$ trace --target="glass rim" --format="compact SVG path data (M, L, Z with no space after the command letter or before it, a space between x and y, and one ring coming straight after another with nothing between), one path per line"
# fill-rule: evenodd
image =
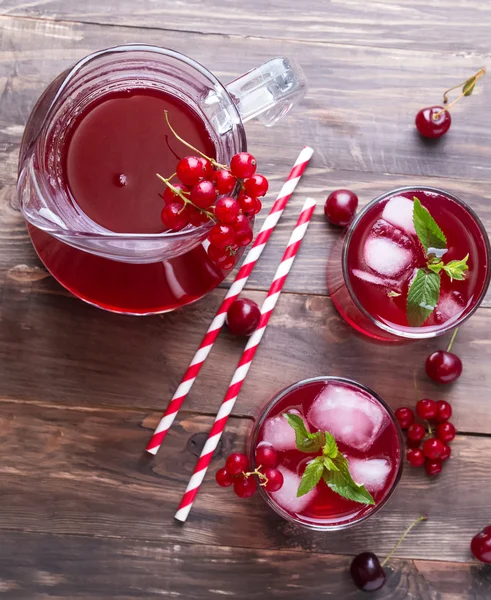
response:
M378 196L365 205L349 226L343 243L342 256L342 270L344 282L351 298L362 314L375 326L399 338L412 339L428 339L442 335L458 327L470 317L479 307L488 290L491 277L491 247L488 235L482 222L475 211L465 202L455 195L440 188L424 185L414 186L401 186ZM376 318L365 309L354 292L349 274L348 261L348 253L351 240L358 225L365 215L373 206L397 193L413 191L417 192L418 190L427 191L445 196L454 201L470 214L481 232L485 246L487 261L487 275L481 293L470 310L455 321L448 325L443 324L442 328L425 331L423 327L416 327L414 332L401 330L391 326Z
M395 427L399 444L399 463L395 477L391 487L382 501L365 514L353 521L331 525L324 525L303 522L282 509L278 504L271 499L269 495L262 487L258 486L260 495L269 507L278 515L290 522L312 530L321 531L336 531L345 529L355 526L370 517L381 509L392 496L402 475L403 467L402 453L404 448L404 441L400 427L394 413L389 405L375 392L369 387L348 378L337 376L318 376L304 379L289 385L273 397L262 410L260 416L255 423L250 440L249 451L249 457L254 469L257 467L255 459L255 450L258 434L272 408L287 395L293 391L308 384L320 382L338 382L348 384L356 387L367 393L377 401L386 411Z
M146 52L168 56L188 64L211 82L213 86L220 88L223 93L230 97L229 93L226 88L213 73L197 61L177 51L167 48L153 45L137 43L129 43L110 47L92 52L81 59L67 70L63 81L49 105L43 125L47 122L51 111L75 76L92 62L107 55L134 51L139 52ZM134 240L149 240L170 239L175 240L186 239L194 236L198 237L211 228L210 222L185 231L154 233L120 233L109 230L102 232L93 232L62 230L63 234L68 237L82 237L105 240L109 238L129 241ZM231 100L230 107L234 114L234 120L237 125L239 136L239 152L247 151L247 141L245 131L239 111L235 103ZM41 228L47 233L55 235L61 232L59 228Z

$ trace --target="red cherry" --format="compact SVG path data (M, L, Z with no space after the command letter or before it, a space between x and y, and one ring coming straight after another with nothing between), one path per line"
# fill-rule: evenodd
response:
M343 227L347 226L353 220L358 204L358 197L352 191L345 189L341 189L331 192L327 198L324 209L325 216L332 224Z
M234 481L234 491L236 495L240 498L248 498L252 496L255 492L257 486L255 478L252 476L245 477L241 476Z
M435 418L437 414L437 404L435 401L428 399L422 399L417 402L416 407L416 412L418 416L422 419L426 420L430 420Z
M171 202L165 206L161 213L161 219L163 223L167 228L177 232L184 228L188 223L188 217L186 212L183 207L183 205L177 202Z
M182 183L188 186L193 186L206 176L207 169L200 157L192 156L188 156L177 162L176 171L177 176Z
M254 197L259 197L263 196L267 193L268 189L268 180L263 175L259 174L255 174L244 181L244 185L247 195Z
M444 449L440 456L440 460L443 461L445 461L449 459L451 455L451 447L447 444L444 443Z
M386 581L386 574L376 554L369 552L364 552L355 556L350 567L350 574L353 581L358 588L365 592L369 592L378 590L384 586Z
M414 413L410 408L406 407L401 407L395 410L395 416L402 430L403 429L407 429L414 421Z
M249 219L243 214L239 214L238 216L232 225L232 226L237 233L246 233L250 231L251 231L251 227Z
M226 320L228 328L234 335L249 336L255 331L259 323L261 315L261 312L258 306L254 301L244 298L243 299L239 298L231 304L227 312Z
M192 187L191 191L190 198L193 204L199 208L205 209L211 206L215 203L217 196L216 188L212 182L207 180L202 180Z
M452 408L450 404L443 400L439 400L441 401L437 401L437 413L435 419L437 423L442 423L449 420L452 415Z
M222 487L228 487L234 483L233 479L230 475L226 470L225 468L222 468L217 471L215 476L217 484Z
M408 427L407 432L408 440L416 442L420 442L424 437L426 432L424 427L418 423L413 423Z
M234 243L236 237L236 233L234 229L229 225L221 224L215 224L211 230L208 238L211 245L222 249L227 247Z
M278 455L276 449L272 445L265 443L261 443L256 449L255 455L256 463L258 467L269 468L275 468L278 463Z
M239 204L234 198L226 196L219 199L215 206L215 215L218 220L223 223L228 224L233 224L237 218L239 214L240 208Z
M473 538L471 542L471 550L474 556L480 561L484 563L491 563L491 525L486 527L475 536Z
M244 179L250 177L255 173L257 167L257 163L255 157L249 153L245 152L240 152L233 156L230 163L230 167L232 174L239 178Z
M443 442L447 443L453 440L456 434L456 430L453 424L449 422L445 422L437 425L436 428L436 436Z
M440 350L429 355L426 361L426 371L428 376L433 380L440 384L452 383L460 377L462 373L463 367L461 359L453 353Z
M232 453L227 457L226 461L225 468L230 475L235 476L247 471L248 469L248 460L246 455L242 453Z
M268 480L266 484L264 485L264 489L268 492L275 492L279 490L283 485L284 478L282 472L275 468L267 468L263 471Z
M213 177L217 190L219 194L230 194L234 188L237 182L236 178L229 170L220 169L215 171Z
M425 464L425 469L427 474L431 476L434 476L438 474L442 471L443 465L441 460L437 459L435 460L427 460Z
M444 135L450 127L451 123L451 116L448 110L440 114L437 119L432 118L444 108L440 106L435 106L422 109L417 113L415 121L416 127L421 135L427 138L438 138Z
M410 464L414 467L420 467L424 465L425 461L425 457L422 450L418 448L414 449L409 449L407 453L407 459Z
M162 197L165 203L167 204L171 202L179 202L181 205L185 203L180 196L173 191L170 187L166 187L166 189ZM172 186L186 195L186 197L189 197L189 192L188 188L184 185L180 183L176 183Z
M202 211L201 211L191 204L188 203L185 208L188 217L189 223L196 227L198 227L209 221L208 216Z
M439 439L435 438L429 438L423 443L423 447L422 451L425 457L432 460L440 458L444 450L444 446L443 442Z

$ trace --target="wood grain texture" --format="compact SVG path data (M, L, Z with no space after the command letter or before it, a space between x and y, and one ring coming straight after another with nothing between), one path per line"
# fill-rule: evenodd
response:
M205 3L195 0L188 0L182 5L166 2L120 0L116 3L102 4L96 0L87 0L82 4L73 0L33 0L26 2L15 0L4 0L0 5L1 14L22 15L39 18L142 27L164 30L197 31L203 33L221 34L273 38L299 39L352 45L431 50L466 53L489 50L489 23L491 16L491 8L487 3L476 0L434 0L427 2L420 0L342 0L321 0L299 4L286 0L267 2L252 0L245 4L239 0L209 0Z
M251 419L231 419L187 523L183 526L172 519L212 421L210 417L183 414L167 437L164 448L154 460L141 451L157 421L159 414L136 410L82 407L66 408L34 402L26 403L3 399L0 403L2 435L0 439L2 507L0 515L0 530L92 536L96 537L153 540L164 545L180 542L275 550L289 549L317 553L352 554L369 549L383 556L389 552L405 529L418 515L428 514L428 521L416 527L398 551L398 556L468 562L472 559L469 547L470 539L481 526L487 512L491 490L491 467L485 458L491 451L491 438L458 436L452 445L452 457L439 478L428 479L423 470L407 467L393 497L381 511L356 527L340 532L317 533L289 524L270 510L258 495L247 501L238 500L230 489L218 488L213 476L230 452L243 450L252 428Z

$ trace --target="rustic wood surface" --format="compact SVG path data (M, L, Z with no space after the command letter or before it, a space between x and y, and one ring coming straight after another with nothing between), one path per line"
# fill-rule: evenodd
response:
M417 373L422 395L452 401L458 434L451 461L437 480L406 468L396 494L382 511L356 528L328 535L307 532L279 520L258 498L238 502L230 491L217 488L210 472L187 523L180 527L172 517L244 344L224 331L163 448L152 460L142 450L224 294L219 288L198 304L165 316L138 319L104 313L73 298L46 273L31 247L15 196L16 164L23 128L35 100L54 76L94 49L135 41L170 47L189 54L213 70L225 82L275 55L289 55L301 62L310 83L303 105L272 130L248 123L249 143L271 183L270 204L303 143L312 145L317 153L248 285L248 297L262 300L305 194L322 201L330 189L350 186L364 202L399 185L424 184L443 187L471 203L491 232L491 115L485 79L473 97L455 109L451 132L437 144L426 144L414 133L413 118L419 107L439 102L442 91L484 65L491 66L491 5L477 0L409 0L277 1L193 0L183 3L151 1L0 0L0 475L0 596L7 599L127 599L169 596L193 600L226 596L241 598L361 598L346 574L351 555L367 548L384 556L416 515L427 513L430 520L416 528L390 563L387 586L374 598L448 600L491 598L491 569L471 559L469 538L491 520L491 416L489 392L491 388L491 294L457 337L456 348L465 364L463 377L449 389L436 386L424 377L423 361L429 351L446 345L447 339L389 348L359 339L337 314L326 292L325 269L328 251L340 233L327 225L318 209L213 463L213 472L231 450L242 450L262 404L281 387L304 377L325 374L349 376L375 389L394 407L414 402L413 371Z

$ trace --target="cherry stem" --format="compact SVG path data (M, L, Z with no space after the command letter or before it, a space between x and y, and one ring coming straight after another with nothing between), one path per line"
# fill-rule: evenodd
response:
M456 337L459 330L458 326L454 331L447 348L447 352L450 352L454 343Z
M421 516L413 522L406 530L392 550L384 560L381 564L382 567L386 566L385 565L392 556L415 525L424 520L427 520L427 516Z
M443 97L443 103L447 105L448 99L447 94L451 91L467 84L469 81L473 81L472 88L473 88L479 79L485 75L486 71L485 67L481 67L475 74L466 80L451 88L445 91ZM467 94L469 90L463 91L456 99L439 111L432 116L433 120L437 120L440 116L442 114L447 111Z
M167 124L174 136L182 143L187 147L195 152L210 162L214 166L224 170L228 170L227 166L221 164L217 162L213 159L209 157L199 150L187 142L179 136L170 123L167 110L165 110L165 116Z

